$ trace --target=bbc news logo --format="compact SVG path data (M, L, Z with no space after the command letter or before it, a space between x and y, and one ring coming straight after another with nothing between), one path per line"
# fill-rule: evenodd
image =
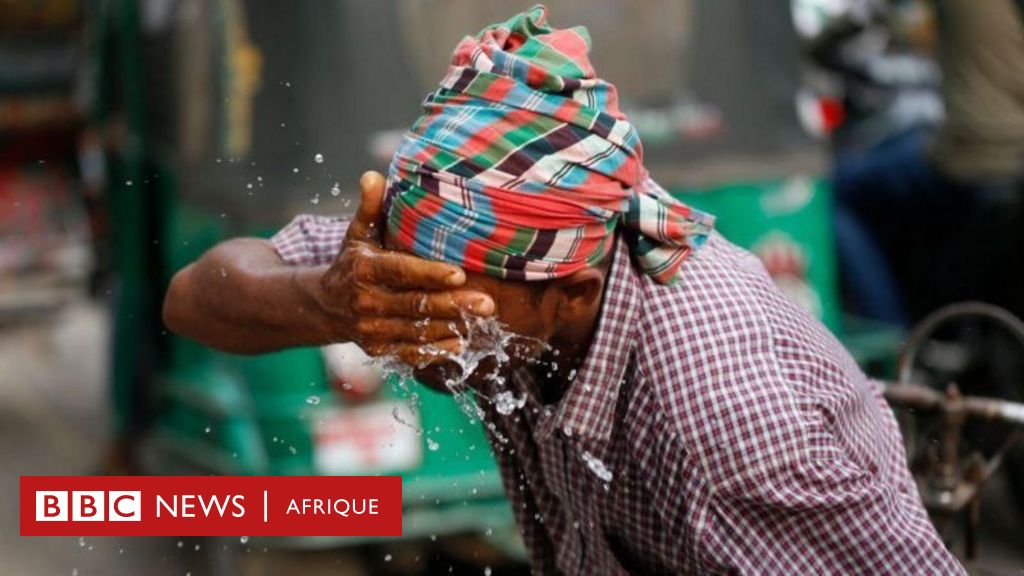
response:
M69 520L76 522L108 522L141 522L141 491L91 491L36 491L35 521L40 522L65 522Z
M24 536L291 536L400 536L402 532L402 478L397 476L363 477L236 477L215 476L189 477L24 477L20 479L20 533Z

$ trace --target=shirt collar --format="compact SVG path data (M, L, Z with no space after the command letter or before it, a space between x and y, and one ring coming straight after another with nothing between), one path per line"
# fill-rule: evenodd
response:
M630 356L635 348L636 319L638 314L639 281L632 267L631 259L624 242L618 241L607 278L602 305L591 346L574 380L557 406L551 419L536 431L540 440L546 440L556 427L568 436L580 435L597 440L607 440L611 435L616 404Z

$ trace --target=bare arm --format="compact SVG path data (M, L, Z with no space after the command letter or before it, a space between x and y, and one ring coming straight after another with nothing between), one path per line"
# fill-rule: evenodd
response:
M289 266L278 255L269 241L240 237L218 244L199 259L177 273L170 284L163 308L164 321L171 330L214 348L241 354L255 354L296 346L321 345L331 342L353 340L352 334L344 334L344 327L329 322L329 314L321 307L320 280L328 266L306 268Z

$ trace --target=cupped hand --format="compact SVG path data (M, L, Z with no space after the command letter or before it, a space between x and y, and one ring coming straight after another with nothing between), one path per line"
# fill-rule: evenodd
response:
M383 248L381 244L381 214L384 202L385 178L377 172L366 172L361 179L361 202L337 257L320 278L318 299L321 307L329 313L338 339L357 343L369 354L375 356L392 355L415 367L443 361L448 354L460 352L460 338L465 332L464 315L491 316L495 310L494 300L485 293L464 288L467 274L459 267Z

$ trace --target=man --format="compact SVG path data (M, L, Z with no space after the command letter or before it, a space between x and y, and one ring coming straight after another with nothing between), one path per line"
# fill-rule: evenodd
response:
M1003 263L1020 257L1013 233L1020 221L1009 215L1020 210L1020 190L1024 182L1024 15L1013 0L934 0L945 117L935 129L920 127L897 134L871 148L839 158L834 171L837 243L842 267L852 300L864 315L905 326L939 306L963 299L982 299L1013 308L1019 303L1020 276L1008 275Z
M215 346L245 353L341 340L359 341L372 354L395 354L413 365L432 365L418 374L436 386L458 374L446 354L460 352L468 322L461 312L495 316L527 345L510 347L512 358L470 374L510 499L537 574L739 573L748 574L906 573L955 574L964 572L933 531L907 469L898 428L885 402L827 330L780 295L756 259L711 231L711 219L669 198L645 173L639 139L618 109L614 87L595 76L587 57L589 42L585 29L553 30L539 7L462 41L440 89L431 94L391 164L385 200L383 178L373 173L363 176L363 204L350 226L338 219L300 217L268 242L236 239L216 248L175 277L164 310L171 328ZM374 247L376 233L394 252Z

